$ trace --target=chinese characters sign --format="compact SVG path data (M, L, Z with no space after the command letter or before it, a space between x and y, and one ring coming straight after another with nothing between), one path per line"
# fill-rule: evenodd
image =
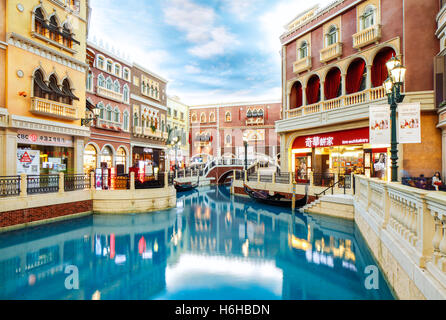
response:
M346 145L361 144L369 143L369 128L361 128L359 129L355 129L321 134L317 135L305 136L297 137L293 144L293 149L306 148L313 148L326 147Z
M68 136L51 133L37 132L25 130L19 130L17 133L17 143L23 144L45 145L50 146L73 147L73 142L72 138Z

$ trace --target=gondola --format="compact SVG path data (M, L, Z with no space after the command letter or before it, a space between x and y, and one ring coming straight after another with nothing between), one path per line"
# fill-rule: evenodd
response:
M247 194L253 199L259 202L275 206L288 207L292 207L292 199L286 199L282 194L276 194L272 196L266 191L257 191L250 188L244 183L244 189ZM295 208L301 208L307 204L308 194L308 186L306 186L306 192L304 197L300 199L295 199Z
M174 186L178 193L179 192L184 192L193 190L199 186L199 176L198 179L196 183L194 184L191 183L193 182L181 183L180 183L176 181L174 182Z

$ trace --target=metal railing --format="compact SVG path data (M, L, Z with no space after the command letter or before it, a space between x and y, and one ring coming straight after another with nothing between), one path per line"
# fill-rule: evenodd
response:
M59 175L27 175L27 194L32 194L53 193L59 191Z
M66 174L68 175L64 175L64 191L72 191L89 189L90 187L90 175L88 174Z
M290 173L288 172L279 172L281 173L276 173L276 178L275 176L276 183L281 184L290 184Z
M313 173L313 185L316 186L324 187L328 187L334 184L335 176L335 174L331 173Z
M159 188L163 188L164 186L164 173L157 173L159 174L151 175L146 175L141 177L139 176L135 176L135 189L146 189Z
M2 176L4 177L0 177L0 197L3 197L16 196L20 195L20 184L21 180L20 176Z

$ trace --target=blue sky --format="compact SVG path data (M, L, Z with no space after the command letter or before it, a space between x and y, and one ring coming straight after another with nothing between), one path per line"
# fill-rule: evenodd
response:
M280 99L281 93L280 35L285 31L284 25L302 11L317 3L328 4L328 0L182 0L91 0L92 13L89 38L114 48L124 54L130 56L131 60L146 67L168 80L167 95L175 95L188 104L199 104L274 99Z

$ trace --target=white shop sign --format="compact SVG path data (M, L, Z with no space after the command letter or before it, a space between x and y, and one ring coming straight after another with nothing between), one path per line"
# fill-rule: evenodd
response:
M420 103L412 103L410 104L400 104L398 107L398 125L399 143L405 144L412 143L421 143L421 124L420 107Z
M43 145L50 146L69 147L73 147L73 140L70 136L52 133L48 133L28 130L18 130L17 135L17 143L20 144Z
M23 173L29 175L40 175L40 150L31 150L17 149L17 174L21 174Z

